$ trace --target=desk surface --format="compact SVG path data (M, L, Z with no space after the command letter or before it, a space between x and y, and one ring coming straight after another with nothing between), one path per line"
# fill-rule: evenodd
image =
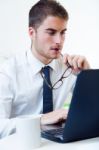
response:
M71 143L67 143L63 144L58 143L43 139L42 138L42 142L41 147L36 149L37 150L47 150L56 149L67 150L65 149L70 150L89 150L87 149L94 150L99 150L99 138L92 138L94 139L90 139L76 142ZM18 149L17 143L16 134L14 134L12 135L7 137L0 140L0 150L9 150L7 149L14 150L23 150L19 148Z

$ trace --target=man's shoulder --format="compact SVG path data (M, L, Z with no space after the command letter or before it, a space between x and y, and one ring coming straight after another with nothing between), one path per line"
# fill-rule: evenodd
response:
M13 59L15 65L20 66L27 63L27 51L22 51L24 52L21 52L13 56L15 57L11 58Z
M15 71L19 68L17 67L22 67L25 63L26 65L26 52L28 51L23 51L25 52L22 52L15 54L4 61L0 66L0 72L10 73L13 72L17 72Z

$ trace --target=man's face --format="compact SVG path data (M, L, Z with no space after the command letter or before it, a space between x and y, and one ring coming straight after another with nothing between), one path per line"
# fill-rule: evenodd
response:
M63 47L63 45L65 38L65 33L67 29L67 21L64 19L62 19L58 17L48 16L50 17L47 17L39 27L35 30L35 29L30 27L29 29L29 33L31 38L32 44L32 51L35 56L41 61L45 64L47 64L53 60L54 59L58 58L60 54Z

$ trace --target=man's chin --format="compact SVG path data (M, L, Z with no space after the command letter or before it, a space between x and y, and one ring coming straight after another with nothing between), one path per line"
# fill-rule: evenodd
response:
M57 52L52 54L52 57L55 59L59 58L61 53L59 51Z
M60 57L60 53L56 54L58 55L53 56L53 59L58 59Z

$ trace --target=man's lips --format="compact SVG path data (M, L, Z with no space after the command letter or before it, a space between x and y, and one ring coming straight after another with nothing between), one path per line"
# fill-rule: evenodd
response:
M61 51L60 50L59 48L51 48L51 50L57 51Z

